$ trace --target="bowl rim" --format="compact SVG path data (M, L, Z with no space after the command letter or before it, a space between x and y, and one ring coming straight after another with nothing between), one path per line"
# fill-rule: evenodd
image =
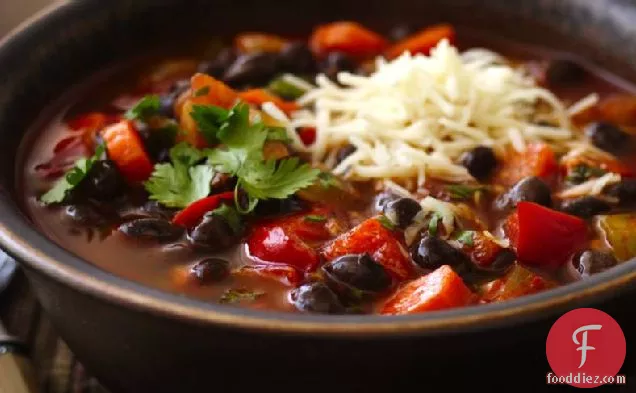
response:
M367 338L371 336L406 336L447 334L495 328L554 316L558 312L590 303L592 299L599 301L618 294L636 281L636 259L627 261L616 267L585 280L504 302L472 306L405 316L386 316L374 315L352 316L312 315L256 310L211 303L152 288L109 273L74 255L46 237L9 203L7 196L0 203L0 246L24 265L76 291L128 309L199 325L214 325L270 333L358 338ZM34 27L45 28L48 22L56 18L64 18L67 12L81 12L82 2L58 0L22 23L0 41L0 53L9 50L10 44L20 37L27 37Z

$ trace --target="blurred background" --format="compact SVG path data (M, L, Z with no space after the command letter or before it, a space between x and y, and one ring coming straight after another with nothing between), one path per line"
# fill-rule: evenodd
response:
M5 35L9 31L23 20L45 6L55 1L56 0L0 0L0 37Z

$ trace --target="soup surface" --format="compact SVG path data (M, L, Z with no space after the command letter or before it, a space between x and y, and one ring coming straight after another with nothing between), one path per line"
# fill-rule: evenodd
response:
M565 54L486 39L470 32L457 34L453 26L436 24L419 30L400 25L386 37L354 22L337 22L317 27L306 41L253 32L238 35L209 56L146 58L80 87L29 147L22 180L28 211L41 230L62 246L111 273L161 289L210 301L253 308L320 313L410 314L512 299L592 276L636 256L636 211L635 151L636 101L630 86Z

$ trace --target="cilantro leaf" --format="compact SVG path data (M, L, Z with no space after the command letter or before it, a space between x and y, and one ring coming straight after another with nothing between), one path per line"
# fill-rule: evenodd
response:
M203 153L185 143L180 143L171 149L170 154L172 164L165 163L156 165L150 179L143 184L150 195L150 199L155 200L168 207L183 208L194 202L207 196L210 191L210 183L214 175L213 168L205 164L196 165L203 157Z
M125 113L124 117L129 120L144 120L152 116L159 114L161 106L161 101L159 97L155 95L148 95L143 98L139 101L130 109Z
M217 142L220 129L228 119L230 112L225 109L216 106L208 105L194 105L192 109L191 115L197 124L201 133L208 143L213 144Z
M266 294L261 291L255 291L244 288L237 288L235 289L228 289L222 296L219 301L219 303L224 304L232 304L244 302L252 302L260 298Z
M306 222L319 223L324 222L328 219L324 216L320 215L308 215L304 218Z
M303 188L310 186L318 175L320 171L307 164L300 164L298 157L294 157L282 160L278 163L272 160L265 162L250 162L249 165L244 165L239 172L239 184L252 198L263 199L283 199Z
M100 160L105 151L105 146L101 144L96 147L93 157L87 158L82 158L76 161L73 168L68 171L63 177L59 179L49 191L40 197L41 202L48 204L59 203L64 201L70 191L80 184L85 177L87 176L95 162Z
M267 88L269 91L278 96L288 100L295 100L299 98L306 93L306 90L302 89L297 86L286 81L282 76L271 81Z
M391 231L394 231L396 228L395 224L387 217L384 215L380 215L377 219L380 223L383 226L387 229Z
M195 91L193 95L195 97L200 97L209 94L210 90L210 86L204 86Z
M434 212L429 221L428 227L428 231L430 235L435 236L437 235L438 231L439 224L441 220L442 216L438 213Z
M459 200L463 200L470 199L476 192L481 191L485 189L485 187L481 186L457 185L447 185L446 189L452 199Z
M591 167L584 164L580 164L571 169L566 177L566 181L574 185L583 183L591 178L598 177L603 175L607 172L601 168L595 167Z
M463 231L458 234L458 235L456 240L461 243L467 246L472 247L474 244L474 231Z
M232 175L236 175L241 167L242 163L241 158L234 151L225 149L206 150L208 164L213 165L219 172L228 174Z
M286 143L290 142L291 140L288 135L286 129L281 127L269 127L267 131L267 140L270 141L280 141Z

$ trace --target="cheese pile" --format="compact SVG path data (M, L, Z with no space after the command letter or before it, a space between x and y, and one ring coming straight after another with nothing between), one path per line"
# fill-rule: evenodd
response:
M571 129L570 116L596 103L597 98L594 94L568 108L547 89L537 86L534 80L521 69L512 67L499 54L483 49L474 49L461 53L444 39L431 52L430 56L405 54L390 62L380 58L376 60L376 71L368 77L342 72L338 75L339 86L321 74L316 78L317 85L298 100L300 105L311 108L295 112L290 120L279 112L277 117L284 121L297 149L311 153L314 162L325 165L338 175L354 180L402 180L416 178L420 186L428 176L450 181L463 181L472 179L465 168L457 162L461 154L480 145L490 146L500 153L508 146L523 152L528 141L543 140L555 145L575 142L578 137ZM307 147L298 138L294 130L299 127L316 127L316 143ZM554 127L535 125L537 107L540 102ZM336 165L337 150L348 144L355 146L356 151Z

